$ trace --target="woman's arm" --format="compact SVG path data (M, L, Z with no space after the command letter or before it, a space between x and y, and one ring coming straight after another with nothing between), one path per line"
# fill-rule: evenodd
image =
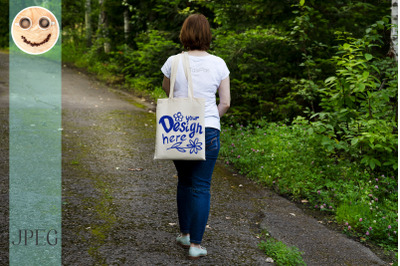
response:
M167 97L169 97L170 89L170 79L168 78L164 75L163 81L162 83L162 87L163 89L166 93Z
M226 79L222 80L220 86L218 90L219 94L220 101L218 105L219 116L221 117L226 113L230 106L231 97L230 96L230 82L229 75Z

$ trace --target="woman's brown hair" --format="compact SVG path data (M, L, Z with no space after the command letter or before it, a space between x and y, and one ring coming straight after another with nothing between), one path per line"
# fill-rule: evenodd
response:
M180 34L180 39L182 44L184 45L185 49L192 50L200 50L207 51L210 47L211 39L212 37L209 23L205 16L201 14L191 14L184 22Z

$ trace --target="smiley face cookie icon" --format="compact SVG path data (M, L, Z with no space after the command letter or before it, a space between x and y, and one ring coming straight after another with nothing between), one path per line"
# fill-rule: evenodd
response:
M59 35L59 25L57 20L53 13L43 7L33 6L22 10L17 14L12 23L11 32L14 43L24 52L35 55L44 53L50 50L57 42Z

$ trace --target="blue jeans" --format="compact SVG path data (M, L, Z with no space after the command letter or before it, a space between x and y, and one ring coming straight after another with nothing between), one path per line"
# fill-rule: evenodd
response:
M190 234L190 243L200 244L204 233L208 218L210 209L210 194L211 178L218 155L220 147L220 131L213 128L206 128L205 132L206 152L206 161L185 161L175 160L174 163L178 173L177 202L180 231L184 234Z

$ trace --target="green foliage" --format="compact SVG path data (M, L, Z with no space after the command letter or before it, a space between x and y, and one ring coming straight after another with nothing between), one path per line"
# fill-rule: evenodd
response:
M381 245L384 244L395 249L397 244L397 231L398 227L397 222L397 181L394 176L388 177L384 175L377 177L365 175L371 180L358 180L357 187L353 188L354 194L349 194L341 199L343 203L337 208L336 215L337 222L343 225L343 229L348 233L352 233L362 238L362 240L371 240Z
M84 40L77 38L77 36L74 37L70 35L69 29L65 29L67 30L64 30L64 36L68 37L64 37L62 47L62 61L66 63L74 63L79 64L79 63L82 59L82 55L84 54L85 50L84 44ZM82 45L77 45L77 43L79 43Z
M397 184L396 173L392 172L391 175L371 173L357 162L353 162L336 156L329 156L328 151L323 144L325 137L314 133L312 129L298 119L295 124L288 126L284 124L268 123L262 120L253 126L225 125L221 133L221 149L220 154L226 164L234 166L240 172L270 187L279 193L290 197L295 200L306 199L314 209L336 215L338 223L343 225L345 230L350 224L352 228L351 232L364 238L367 228L372 227L367 240L387 245L394 249L397 244L397 237L393 237L397 232ZM364 223L358 222L361 217Z
M199 0L198 2L208 9L212 11L213 15L210 20L211 22L217 24L215 25L229 31L242 32L249 28L254 28L254 25L258 25L262 26L276 24L285 25L286 21L294 15L291 12L291 4L295 4L298 0L280 1L253 0L248 2L239 0L226 0L222 1L218 0Z
M265 114L271 120L282 120L286 114L279 114L279 107L276 103L275 98L284 96L285 92L277 85L281 75L289 75L295 71L295 66L285 59L289 57L296 58L296 54L293 48L289 46L290 39L286 36L282 35L277 29L266 29L261 27L257 27L238 34L231 31L215 31L216 37L212 47L214 53L221 57L226 61L231 74L231 93L233 105L230 112L240 115L242 121L250 121L254 117L260 117Z
M149 1L135 0L114 0L106 1L102 8L107 15L109 38L104 40L97 32L100 8L97 1L92 2L90 18L93 29L93 45L89 49L85 49L85 39L84 1L65 0L63 4L63 29L66 34L63 38L63 42L76 48L68 47L64 57L76 57L80 66L90 66L97 74L104 64L120 70L118 74L124 76L116 80L126 79L129 83L146 90L154 91L156 80L156 72L152 62L143 63L152 56L148 53L155 52L155 62L160 64L177 51L179 30L185 17L191 13L200 12L207 16L213 28L214 40L211 52L224 58L231 71L233 104L230 112L236 115L236 119L244 121L266 117L271 121L291 120L305 111L312 112L321 112L319 89L324 86L324 80L335 73L335 64L328 60L336 52L332 47L339 42L333 37L335 31L347 31L357 33L364 31L368 24L389 11L390 5L384 2L366 1L313 1L301 1L297 0L283 1L271 0L265 1L259 0L246 3L237 0L213 1L153 0ZM130 17L128 40L125 37L123 20L120 15L126 11ZM112 55L103 53L104 42L109 42L117 58L111 59ZM123 60L117 53L119 50L125 53ZM158 40L157 32L166 33ZM107 74L108 66L103 76L114 77ZM128 59L128 55L139 59ZM169 49L159 52L158 48ZM371 53L375 58L380 54ZM159 85L163 76L159 75ZM162 46L161 41L169 42Z
M346 42L339 46L337 53L332 59L337 68L336 75L325 79L325 86L319 90L321 100L320 105L324 110L315 114L310 118L317 118L317 121L312 123L315 131L327 137L323 144L330 152L338 152L352 160L357 160L374 170L377 166L384 171L392 171L397 169L397 65L395 61L389 58L382 59L374 57L371 53L381 40L378 30L383 29L387 26L387 21L379 21L366 31L366 35L362 39L357 39L338 33L339 38Z
M370 209L374 207L380 207L379 203L378 205L371 207L365 204L367 203L355 203L351 204L345 204L339 207L337 211L337 221L343 225L343 229L345 233L358 236L363 241L372 240L380 245L385 247L390 250L397 250L397 230L398 226L396 221L398 217L394 212L380 211L371 211Z
M9 46L9 26L8 28L9 22L9 5L8 7L9 1L7 0L0 0L0 15L1 13L0 20L0 26L1 24L0 31L0 48L5 48Z
M86 68L91 72L96 73L100 79L110 83L123 83L126 87L134 89L138 91L146 91L154 99L166 96L161 87L160 68L168 57L179 52L179 46L170 40L167 33L155 30L150 30L139 35L136 40L138 48L137 51L125 45L116 48L118 49L108 54L104 53L103 44L106 40L102 38L96 39L91 48L85 53L83 49L73 51L75 46L65 42L64 49L65 50L64 57L64 61L75 61L77 66ZM83 43L85 40L79 40Z
M128 82L132 83L135 88L141 87L151 91L161 83L160 72L161 67L169 56L178 53L179 46L170 40L168 38L168 34L155 30L151 30L138 36L137 40L138 50L129 50L128 48L124 54L124 66L122 70Z
M282 242L274 239L268 236L266 240L261 242L258 246L262 250L264 251L267 256L271 257L276 265L289 265L291 266L306 265L302 257L303 253L299 251L297 247L289 247Z

